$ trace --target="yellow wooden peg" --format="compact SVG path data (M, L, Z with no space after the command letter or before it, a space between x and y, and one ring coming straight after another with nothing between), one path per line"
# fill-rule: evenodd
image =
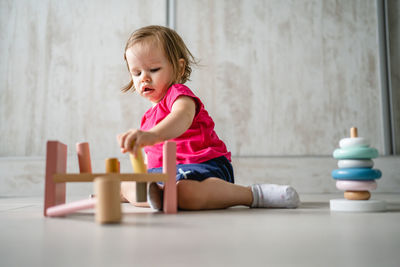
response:
M131 163L135 173L147 173L147 167L144 162L142 151L143 150L139 149L136 155L136 156L131 153L130 152L130 157ZM145 182L136 182L136 201L139 202L147 202L147 183Z

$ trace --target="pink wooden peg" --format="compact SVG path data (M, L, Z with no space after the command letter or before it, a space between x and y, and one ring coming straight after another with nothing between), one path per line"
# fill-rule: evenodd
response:
M163 211L168 214L177 213L177 200L176 177L176 142L171 142L165 141L163 148L163 173L168 174L168 180L165 184L164 191Z
M92 199L85 199L64 204L51 207L47 209L47 216L52 217L63 216L80 210L89 209L93 209L95 206L97 200L94 198L90 198Z
M67 146L57 141L47 141L46 162L46 166L45 187L44 210L44 216L47 216L47 209L50 207L61 204L64 204L66 199L66 183L55 183L53 180L53 175L57 173L66 173L67 153Z
M85 142L81 142L83 143L77 143L76 146L77 153L79 165L80 173L91 173L92 171L90 154L89 145L89 143Z

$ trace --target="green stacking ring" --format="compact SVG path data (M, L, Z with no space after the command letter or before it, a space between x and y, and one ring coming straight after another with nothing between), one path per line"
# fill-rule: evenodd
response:
M378 157L378 153L377 149L370 147L347 147L349 148L344 148L336 149L333 154L334 159L367 159L376 158Z

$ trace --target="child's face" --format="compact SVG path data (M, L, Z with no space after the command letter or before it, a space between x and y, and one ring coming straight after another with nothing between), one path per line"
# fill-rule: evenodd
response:
M161 46L155 42L145 41L133 45L132 47L126 50L126 57L129 68L135 87L139 94L149 100L154 104L158 103L165 95L172 82L174 76L172 64L167 59Z

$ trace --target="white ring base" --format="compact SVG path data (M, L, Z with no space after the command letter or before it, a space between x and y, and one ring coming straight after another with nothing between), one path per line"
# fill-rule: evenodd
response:
M376 200L357 200L337 199L334 199L330 200L330 210L333 211L354 212L381 212L386 210L386 204L384 201Z

